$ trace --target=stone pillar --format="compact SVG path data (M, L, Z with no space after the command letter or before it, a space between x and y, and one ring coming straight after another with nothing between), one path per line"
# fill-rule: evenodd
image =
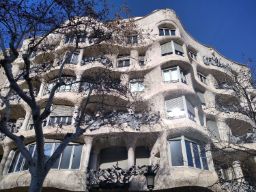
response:
M208 91L206 90L204 94L205 98L208 98L204 100L207 100L206 105L206 109L211 108L215 108L216 104L215 99L215 94L210 91Z
M3 150L3 154L2 159L0 165L0 176L4 174L3 173L6 163L8 159L8 156L10 152L11 151L9 146L7 146L9 145L5 146Z
M12 161L13 157L15 152L10 150L9 148L9 153L5 155L7 155L7 159L4 165L2 174L4 175L8 173L8 170Z
M238 182L240 182L244 181L244 178L241 166L240 161L234 161L232 164L232 165L234 172L235 180L236 178Z
M230 129L228 125L227 124L224 119L220 118L217 118L216 121L219 132L220 138L221 141L228 142L230 141Z
M137 50L131 50L130 55L130 65L132 66L136 66L137 65L138 67L138 63L139 55Z
M81 105L77 104L76 104L74 108L72 120L72 125L74 125L76 121L77 116L78 118L79 112L79 106Z
M27 127L30 119L31 117L31 112L32 114L31 110L27 109L29 110L26 110L26 114L22 125L20 129L21 131L26 130Z
M134 146L129 146L128 149L128 168L129 168L135 165L135 146L133 145Z
M217 88L216 87L218 84L215 78L212 74L209 74L207 77L207 85L208 85L213 88Z
M43 96L46 84L45 79L42 79L42 80L38 94L38 97L42 97Z
M88 165L89 167L89 162L90 156L92 145L93 138L91 137L84 137L84 143L85 143L82 150L81 165L81 170L83 171L87 171Z
M135 149L136 145L137 137L130 137L126 139L126 144L128 152L128 168L129 168L135 165Z

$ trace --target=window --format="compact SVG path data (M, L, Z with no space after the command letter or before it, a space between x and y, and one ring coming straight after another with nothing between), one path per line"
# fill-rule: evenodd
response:
M195 60L197 60L197 53L190 50L189 49L188 53L191 58Z
M220 139L220 136L217 124L215 120L207 119L207 121L206 125L210 136L216 139Z
M78 62L79 53L77 52L72 53L68 52L67 52L65 56L65 58L64 63L69 64L77 64Z
M126 55L127 56L118 56L117 61L117 67L126 67L130 66L130 56Z
M197 74L199 79L202 83L207 84L207 80L206 76L199 72Z
M165 101L166 112L167 116L168 119L172 119L183 118L185 117L190 119L194 121L195 121L195 113L194 106L184 97L186 96L180 96L182 97L173 98Z
M78 42L86 42L86 40L87 38L85 33L81 33L76 35L72 34L66 35L64 41L65 44L70 43L76 43L77 38L78 40Z
M139 61L139 65L142 66L146 65L145 64L145 56L144 55L140 55L138 61Z
M51 126L60 125L71 125L72 121L72 116L50 116L49 123L47 124Z
M61 169L79 169L82 151L82 146L84 145L73 144L69 144L65 149L58 160L55 163L52 168ZM27 162L20 152L18 150L14 152L14 153L10 167L8 173L23 171L24 170L28 170L28 164ZM59 143L45 143L44 148L45 160L47 161L51 156L56 149L58 147ZM36 146L35 144L31 144L27 146L30 154L31 154L34 159L36 155Z
M69 76L71 77L65 76L67 77L62 77L65 84L59 87L56 91L57 92L69 92L78 90L78 83L75 82L75 77ZM57 83L58 79L55 79L50 82L49 83L46 87L45 93L43 94L49 94L56 83Z
M138 36L136 35L131 35L127 37L127 43L130 44L137 44L138 42Z
M186 117L186 115L184 106L183 97L178 97L176 98L170 99L165 101L165 102L167 117L171 119L174 119Z
M159 36L175 36L176 34L176 30L175 29L165 28L159 28Z
M165 43L161 45L161 54L162 56L169 55L175 53L177 55L183 56L184 53L182 45L180 45L180 44L173 41L172 41Z
M186 83L186 78L183 71L182 70L179 66L174 67L170 68L162 69L163 78L164 82L181 82Z
M133 92L142 92L144 90L144 86L143 81L142 79L133 79L131 80L130 81L130 91Z
M196 168L208 170L208 164L205 147L204 145L200 145L192 140L188 139L183 136L179 137L181 138L177 138L169 140L169 144L171 164L173 166L185 166L194 167Z

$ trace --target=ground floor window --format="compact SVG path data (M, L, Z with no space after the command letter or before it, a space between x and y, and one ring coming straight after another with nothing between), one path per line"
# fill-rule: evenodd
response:
M82 146L84 145L74 144L69 144L65 149L59 158L57 159L52 168L59 169L79 169L80 165L80 161L82 152ZM16 150L13 155L11 165L10 165L8 173L21 171L28 170L28 163L23 156L18 150ZM44 147L45 161L47 161L48 160L59 145L59 143L45 143ZM34 159L37 155L36 148L36 144L31 144L27 146L29 152L32 156Z
M185 166L194 167L196 168L208 170L208 165L205 147L203 144L199 144L196 142L186 138L184 136L180 136L182 137L171 139L169 141L169 148L171 163L172 166Z

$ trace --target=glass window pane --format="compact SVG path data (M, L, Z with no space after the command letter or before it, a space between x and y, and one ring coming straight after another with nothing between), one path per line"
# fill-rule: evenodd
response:
M193 167L194 166L193 161L192 154L191 150L190 143L189 141L185 140L186 151L187 155L188 165L189 166Z
M51 153L53 144L51 143L45 143L44 148L44 149L45 162L51 157Z
M172 166L180 166L184 165L183 160L182 150L181 145L181 141L179 140L175 140L177 141L170 141L170 145L171 155Z
M137 83L136 82L132 82L131 84L130 82L130 88L131 92L136 92L137 90Z
M164 30L163 29L159 29L159 35L162 36L164 35Z
M58 169L60 158L60 156L55 162L52 167L52 168L57 169ZM55 143L54 152L60 144L59 143Z
M208 164L206 154L205 147L204 146L200 146L201 153L201 157L203 165L203 168L207 170L209 169L208 166Z
M175 30L171 30L171 35L173 36L177 35L175 33Z
M22 163L24 159L23 155L20 153L17 165L15 171L16 172L22 170Z
M179 76L177 68L173 69L171 69L171 80L174 81L178 81L179 80Z
M170 71L169 70L165 70L164 69L163 74L164 81L169 82L171 81Z
M74 148L75 146L74 150L72 164L71 169L79 169L80 166L80 162L82 150L83 145L75 145Z
M72 149L73 146L72 145L68 145L65 149L62 155L60 166L60 169L67 169L69 168L70 160Z
M165 29L165 36L169 36L170 34L169 29Z
M196 167L197 168L201 168L201 164L200 159L198 147L196 143L192 143L193 151L194 155L194 159Z
M29 145L28 149L30 154L33 155L34 147L36 145ZM28 163L26 160L25 163L23 167L23 170L27 170L28 168Z
M19 153L19 152L16 151L15 153L10 167L8 173L10 173L14 171L15 165L16 165Z

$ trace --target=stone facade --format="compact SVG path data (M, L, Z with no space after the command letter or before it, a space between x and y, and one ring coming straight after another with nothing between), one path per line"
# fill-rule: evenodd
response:
M129 85L133 94L141 98L142 103L150 107L153 112L160 113L161 121L155 125L145 126L135 129L124 123L121 127L107 125L91 129L66 149L55 167L49 173L44 183L45 190L86 191L86 169L108 168L117 163L124 169L136 165L160 164L156 177L154 190L179 190L188 191L188 187L193 191L220 191L218 173L222 173L221 177L233 177L237 179L243 179L243 166L239 163L247 157L242 152L233 156L230 164L218 166L219 162L227 161L212 151L209 143L215 143L218 148L250 129L254 125L246 116L234 112L226 113L219 108L217 98L224 100L235 100L233 92L225 87L230 77L225 67L227 63L236 71L247 69L246 67L227 59L211 48L201 44L195 40L186 32L174 11L167 9L157 10L146 16L134 18L137 26L142 35L134 36L122 47L113 45L113 53L106 55L113 62L112 73L123 83ZM82 105L84 93L79 92L75 87L65 87L56 94L55 104L56 108L45 123L44 132L48 149L49 156L57 145L59 139L68 132L72 132L74 120ZM25 161L15 149L13 142L6 137L1 142L1 149L2 157L0 169L0 190L7 191L21 191L29 185L30 178ZM102 64L97 61L88 62L89 57L97 55L98 47L93 47L94 52L91 56L91 47L86 47L71 58L64 69L68 81L76 80L80 81L85 75L93 73L96 68L104 68ZM31 153L34 154L34 131L32 130L31 113L27 105L15 97L11 102L14 110L11 124L18 135L23 135ZM47 91L55 78L58 67L41 77L37 87L37 101L46 101L49 95ZM134 191L141 190L147 190L145 176L135 176L130 184L129 189ZM56 54L72 48L72 43L64 41L64 37L59 37L60 43L56 49ZM108 100L117 101L121 103L126 101L116 95L111 95ZM42 62L43 56L39 54L35 57L35 62ZM18 73L22 66L18 61L14 69ZM255 144L244 144L249 149L255 149ZM250 166L254 167L255 159L250 159ZM61 120L63 127L56 126ZM53 62L57 66L57 58ZM52 53L51 58L57 55Z

